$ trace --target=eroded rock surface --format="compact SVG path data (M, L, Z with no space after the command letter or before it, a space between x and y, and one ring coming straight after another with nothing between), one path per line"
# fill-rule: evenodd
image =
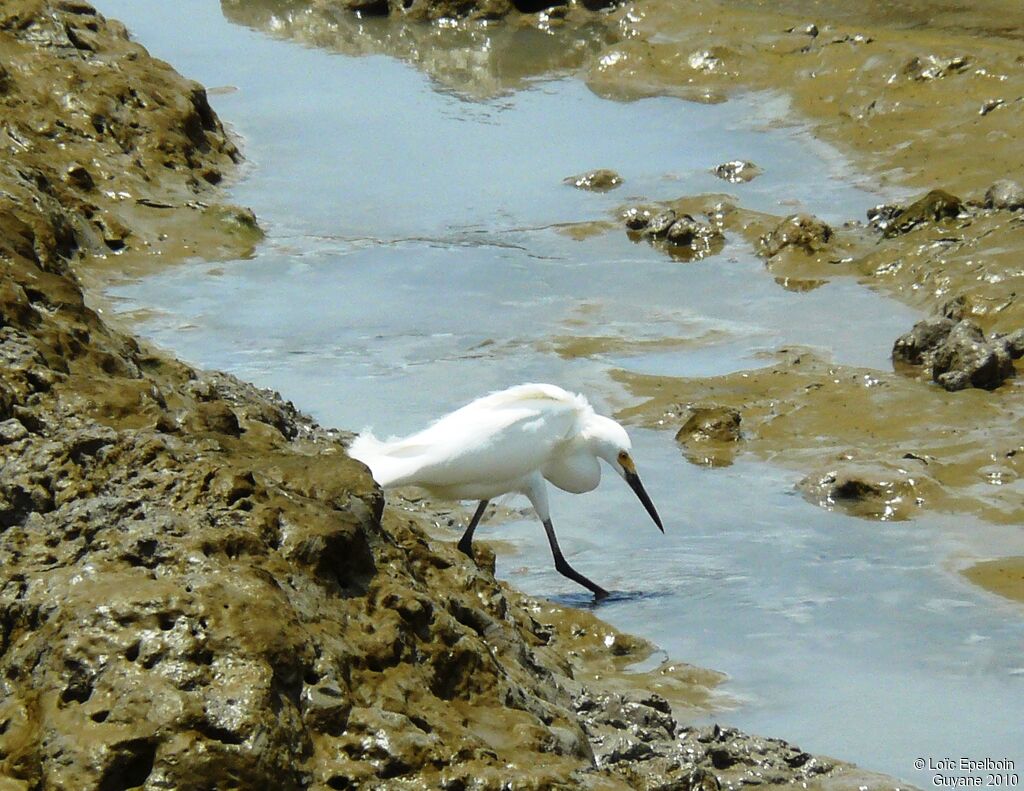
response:
M919 321L910 331L896 340L892 354L894 362L923 366L926 373L946 390L955 391L971 387L992 390L1014 375L1015 369L1012 360L1021 355L1020 331L1005 338L997 337L987 340L979 326L966 318L958 321L943 316Z

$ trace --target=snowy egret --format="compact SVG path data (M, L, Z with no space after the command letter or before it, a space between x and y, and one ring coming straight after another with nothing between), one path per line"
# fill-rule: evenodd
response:
M598 600L609 593L571 567L562 554L551 522L545 480L570 493L584 493L596 488L601 478L600 458L609 464L632 488L662 533L662 522L637 473L631 454L631 442L625 430L614 420L597 414L582 395L575 395L551 384L524 384L484 396L432 423L428 428L404 438L381 441L366 430L351 443L349 454L367 465L382 487L418 486L437 498L456 500L479 499L479 505L457 547L472 559L472 537L490 499L506 493L521 493L530 500L545 529L558 572L592 591Z

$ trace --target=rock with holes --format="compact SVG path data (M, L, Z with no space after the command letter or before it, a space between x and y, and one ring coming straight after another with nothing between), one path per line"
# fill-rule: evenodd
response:
M1006 345L986 340L980 328L968 321L961 321L951 330L946 338L932 353L930 363L932 379L950 391L961 390L970 387L992 390L998 387L1009 377L1013 376L1015 371L1010 353Z

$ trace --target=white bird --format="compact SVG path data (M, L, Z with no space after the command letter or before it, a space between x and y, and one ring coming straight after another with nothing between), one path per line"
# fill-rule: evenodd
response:
M551 522L545 481L574 494L596 489L602 473L598 459L603 460L630 485L662 533L662 521L638 477L631 454L631 442L625 430L614 420L597 414L582 395L573 394L551 384L524 384L486 395L435 421L425 429L406 437L381 442L367 430L354 439L348 454L366 464L381 487L418 486L437 498L455 500L476 499L480 503L457 547L472 559L472 537L490 499L506 493L520 493L528 497L544 526L557 571L592 591L598 600L608 596L608 592L572 568L561 553Z

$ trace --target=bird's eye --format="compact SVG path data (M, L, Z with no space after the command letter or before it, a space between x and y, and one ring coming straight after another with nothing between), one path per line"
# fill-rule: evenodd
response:
M629 458L629 454L625 451L619 451L617 459L620 464L625 464Z

